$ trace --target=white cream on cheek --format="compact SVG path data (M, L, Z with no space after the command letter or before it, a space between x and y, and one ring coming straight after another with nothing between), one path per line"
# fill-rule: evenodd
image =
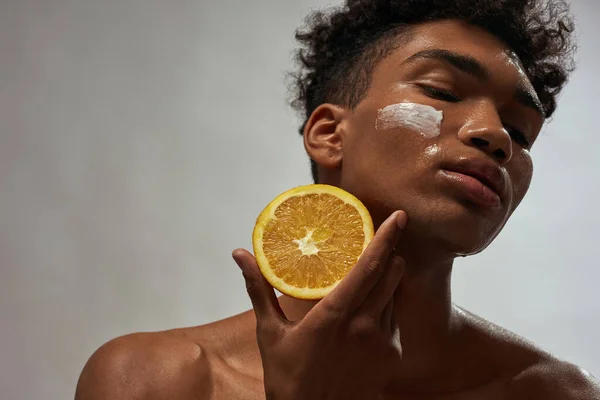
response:
M441 152L441 147L436 144L432 144L432 145L427 147L424 152L426 156L430 158L435 157Z
M444 113L430 106L414 103L405 102L390 105L382 109L378 110L378 116L376 122L376 130L392 129L403 127L419 133L426 138L433 138L440 135L440 128Z

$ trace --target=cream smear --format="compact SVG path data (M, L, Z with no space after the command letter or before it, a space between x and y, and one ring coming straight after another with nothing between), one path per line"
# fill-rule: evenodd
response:
M399 128L397 127L404 127L418 132L426 138L433 138L440 135L440 128L444 113L430 106L413 103L400 103L390 105L382 109L378 110L378 117L376 123L376 130Z

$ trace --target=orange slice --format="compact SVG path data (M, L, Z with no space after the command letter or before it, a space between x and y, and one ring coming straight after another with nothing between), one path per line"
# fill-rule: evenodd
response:
M301 299L321 299L335 287L357 262L360 256L375 234L371 217L365 206L353 195L337 187L320 184L315 184L292 189L275 198L258 217L253 233L253 245L255 257L262 273L272 286L282 293Z

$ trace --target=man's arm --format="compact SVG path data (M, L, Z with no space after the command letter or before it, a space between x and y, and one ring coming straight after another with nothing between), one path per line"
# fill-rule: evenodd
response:
M544 362L533 366L524 371L515 378L511 385L512 398L517 399L574 400L600 400L600 383L591 375L582 369L572 364L560 361L553 361L551 362Z
M82 372L77 385L75 400L129 400L133 399L148 400L158 400L180 398L210 399L211 385L209 366L199 346L181 335L169 332L147 333L128 335L109 342L97 350L88 361Z

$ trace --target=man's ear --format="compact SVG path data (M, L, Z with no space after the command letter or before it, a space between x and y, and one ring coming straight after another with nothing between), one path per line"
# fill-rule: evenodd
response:
M321 105L314 110L306 124L303 133L305 149L311 159L323 168L330 169L335 169L340 166L343 158L342 145L344 137L344 124L347 114L347 110L339 106L327 103Z

